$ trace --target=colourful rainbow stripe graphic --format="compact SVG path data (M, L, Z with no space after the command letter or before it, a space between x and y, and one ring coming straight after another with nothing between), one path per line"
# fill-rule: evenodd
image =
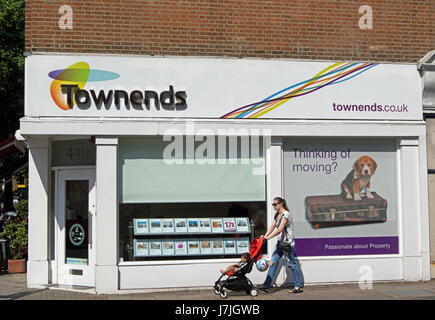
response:
M222 118L258 118L282 105L291 99L309 94L330 85L341 83L351 79L377 65L377 63L336 63L321 71L313 77L309 79L290 86L273 94L261 101L238 108L220 117Z

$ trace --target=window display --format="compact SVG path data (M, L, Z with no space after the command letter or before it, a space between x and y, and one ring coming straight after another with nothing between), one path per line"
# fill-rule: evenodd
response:
M167 256L198 255L204 256L213 255L223 255L243 253L249 251L250 237L244 237L240 238L241 235L249 235L251 231L249 222L249 218L237 217L235 218L213 218L209 219L201 218L173 219L133 219L133 234L131 237L133 240L134 258L146 257ZM226 227L219 228L212 231L211 221L219 221L219 226L221 221L225 221ZM237 239L231 238L214 238L218 235L230 235L237 236ZM149 225L154 231L148 233L143 231L145 225ZM187 228L182 227L177 230L175 220L183 226L187 225ZM152 239L149 237L164 236L171 237L166 239L158 238ZM179 236L191 236L191 239L176 238ZM239 229L236 221L241 221ZM204 236L209 236L209 238L204 238ZM202 235L202 238L197 237Z
M219 140L211 138L209 142L215 142L214 147L207 149L207 161L200 163L190 158L188 144L193 141L195 148L201 147L202 141L191 140L190 136L179 137L183 142L183 152L172 153L175 142L162 136L155 137L119 137L119 172L120 182L119 227L119 249L121 261L135 261L222 258L234 258L245 244L238 244L239 239L246 238L248 243L265 232L266 218L266 193L265 152L261 138L258 144L246 144L243 137L228 137Z
M266 210L266 204L262 202L239 203L244 210L237 211L247 215L231 217L214 215L229 213L235 203L200 203L178 204L124 204L120 206L120 255L123 261L163 260L184 259L233 258L237 256L238 252L247 248L254 237L258 237L265 232L263 227L266 223L266 214L258 214ZM194 216L207 213L208 217ZM169 241L173 243L173 247L168 243L164 241ZM239 240L246 240L245 244Z

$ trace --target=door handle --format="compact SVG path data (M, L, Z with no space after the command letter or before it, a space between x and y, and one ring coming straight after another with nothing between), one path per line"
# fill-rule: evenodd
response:
M90 247L91 250L92 248L92 234L93 216L90 210L88 213L88 243Z

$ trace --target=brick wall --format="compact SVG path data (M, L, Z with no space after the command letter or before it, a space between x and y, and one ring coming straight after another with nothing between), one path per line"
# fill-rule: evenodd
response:
M103 53L122 54L247 57L340 60L358 60L404 62L415 62L429 51L435 49L435 0L381 0L361 1L339 0L272 0L142 0L101 0L89 1L67 0L26 0L26 51L45 52ZM58 12L61 5L70 5L73 10L73 30L60 30L58 23L61 16ZM361 30L357 24L362 15L358 11L361 5L370 5L373 10L373 30Z

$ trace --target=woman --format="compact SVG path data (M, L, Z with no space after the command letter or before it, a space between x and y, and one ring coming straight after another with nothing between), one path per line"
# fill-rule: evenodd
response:
M266 234L260 237L269 240L278 235L278 241L275 249L272 255L272 263L269 269L265 280L263 284L262 289L266 291L271 287L273 279L275 275L278 264L283 255L286 254L289 259L289 267L292 269L295 287L291 292L296 293L303 293L300 268L295 259L294 251L295 247L294 234L293 220L290 215L285 199L276 196L272 204L276 212L272 224L267 231Z

